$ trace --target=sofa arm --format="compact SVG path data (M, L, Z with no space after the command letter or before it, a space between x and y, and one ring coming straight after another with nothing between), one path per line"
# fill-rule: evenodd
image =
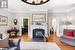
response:
M75 39L75 37L72 37L64 35L65 38L74 39Z

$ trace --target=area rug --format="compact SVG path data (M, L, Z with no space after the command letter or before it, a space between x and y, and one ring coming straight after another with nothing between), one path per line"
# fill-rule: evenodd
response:
M50 42L23 42L21 41L20 45L20 49L23 50L60 50L60 49L57 45L56 43Z
M34 39L29 39L28 42L44 42L44 40L39 38L36 39L32 40Z

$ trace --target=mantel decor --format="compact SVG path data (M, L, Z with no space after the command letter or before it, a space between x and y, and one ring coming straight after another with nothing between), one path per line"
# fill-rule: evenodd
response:
M32 5L40 5L48 2L49 1L51 0L20 0L23 1L25 3Z
M8 17L0 15L0 26L6 26L8 22Z

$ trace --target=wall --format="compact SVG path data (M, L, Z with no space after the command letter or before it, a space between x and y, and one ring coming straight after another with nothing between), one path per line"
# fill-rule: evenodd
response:
M1 34L6 33L7 33L7 30L11 28L12 24L12 13L9 12L3 9L0 9L0 15L8 17L8 25L6 26L0 26L0 33L3 33Z
M66 12L60 13L62 12L56 13L53 12L53 14L51 11L50 16L51 18L52 16L52 25L54 28L54 32L55 30L56 34L58 37L63 35L63 30L66 29L75 29L75 9L72 10L68 12ZM64 20L69 20L72 24L67 26L60 21L66 21Z
M17 25L12 24L15 25L13 26L19 29L19 31L18 35L20 35L21 37L22 33L23 23L23 18L28 19L29 19L30 16L30 13L14 13L14 16L16 16L12 18L15 19L16 18L18 21ZM28 29L29 27L28 33L30 29L30 23L29 25L30 21L31 20L28 20L28 26L29 24Z
M15 27L19 29L20 30L18 34L21 35L22 35L22 30L21 29L23 26L23 20L21 19L25 18L29 18L28 19L31 17L30 12L28 13L11 13L5 10L0 10L0 15L7 16L8 18L8 26L0 26L1 30L0 28L0 33L6 33L7 29L10 29L11 27ZM61 23L60 22L61 18L66 18L64 17L70 16L74 17L75 16L74 12L75 13L74 11L70 11L72 12L64 13L51 13L53 12L49 13L48 14L48 25L49 23L48 28L52 27L50 26L54 26L54 28L55 32L56 30L57 36L61 36L63 33L64 26L59 24ZM15 19L15 17L18 21L18 24L16 25L13 24L13 19ZM28 30L30 33L30 26L31 22L30 24L31 20L29 20L29 30ZM56 19L55 23L53 25L53 19ZM75 25L74 21L72 21L74 25ZM49 30L50 32L50 29Z
M18 20L18 24L16 26L14 25L15 27L19 28L20 32L19 32L19 35L22 35L22 30L21 29L23 27L23 18L28 18L29 19L28 24L30 25L28 27L29 28L28 31L29 33L31 33L30 29L31 30L31 25L32 25L32 22L31 21L32 21L32 13L35 13L31 11L31 12L28 12L28 13L14 13L14 15L15 17L13 17L14 20L16 18ZM50 23L51 20L49 22ZM48 24L47 21L46 22ZM45 11L46 14L46 11ZM49 27L47 28L48 29ZM43 13L44 13L44 12ZM48 18L49 19L49 18ZM50 19L51 19L51 18ZM49 25L50 26L50 25Z
M21 19L26 18L30 19L29 18L29 13L12 13L6 10L2 9L0 9L0 15L2 15L8 17L8 25L6 26L0 26L0 33L7 33L7 30L13 28L11 27L15 27L20 30L18 34L19 35L21 35L22 31L21 29L23 26L23 20ZM17 25L14 25L13 20L16 18L18 21ZM28 22L28 24L29 24L29 23Z
M66 17L67 15L68 14L64 12L62 13L58 12L60 13L50 13L52 18L52 26L54 27L54 31L55 31L57 36L59 37L59 36L63 35L63 29L64 29L63 25L60 24L60 21L61 19Z
M45 30L45 36L48 36L49 31L48 33L49 28L48 30L49 26L48 28L48 19L47 10L40 11L39 9L39 11L35 10L37 11L32 11L31 13L31 17L30 17L32 21L32 15L35 14L44 14L45 16L45 22L41 22L41 25L37 25L35 24L39 21L35 22L32 22L31 20L30 31L29 35L31 39L33 36L32 37L33 33L33 29L35 29L40 28ZM35 13L34 14L34 12L35 12ZM40 17L40 16L39 15L39 17ZM32 25L32 23L33 23L33 24Z
M75 21L74 20L75 19L75 9L72 10L68 12L62 12L62 13L61 12L54 13L54 12L48 12L48 15L47 16L48 16L48 28L50 28L52 26L53 26L57 36L60 36L63 35L63 29L66 28L65 25L60 24L60 22L62 20L62 18L69 18L71 20L72 23L73 24L68 26L68 28L70 28L70 29L75 29ZM21 35L22 31L21 29L23 27L23 20L22 20L23 18L27 18L30 19L31 16L31 14L30 14L31 12L28 12L28 13L12 13L5 10L4 9L0 9L0 15L7 16L8 17L8 25L7 26L0 26L0 33L6 33L7 30L10 29L11 27L15 27L18 28L20 30L18 34ZM14 23L13 23L13 19L15 19L16 18L18 20L18 24L17 25L14 25ZM31 25L31 20L27 21L30 22L28 23L29 24L29 30L28 31L30 32L30 25ZM49 30L50 31L50 29ZM54 20L55 20L55 21ZM54 22L53 21L54 21Z
M72 24L68 26L70 29L75 29L75 9L72 10L68 12L68 17Z
M47 21L48 19L48 27L49 37L50 35L50 29L52 26L52 14L48 12L47 17L48 17Z
M5 10L0 10L0 15L7 16L8 18L8 26L0 26L1 30L0 28L0 33L6 33L6 31L12 27L15 27L19 29L20 30L18 34L21 35L22 35L22 30L21 29L23 26L23 20L21 19L26 18L30 19L31 15L30 13L32 12L24 13L12 13ZM47 17L48 15L48 27L49 29L52 25L53 26L55 31L56 31L56 35L59 36L63 35L63 29L66 27L62 25L60 25L60 22L61 18L64 18L68 16L70 17L70 16L74 17L75 16L74 12L75 14L75 11L70 11L72 12L64 13L66 12L62 13L53 13L55 12L51 13L53 12L49 13L49 11ZM17 25L14 25L13 20L14 19L16 18L18 21ZM28 21L29 26L29 30L27 31L31 32L30 31L31 20ZM55 24L53 21L55 18ZM74 21L72 21L74 25L75 25ZM53 25L53 23L54 23L54 24ZM73 26L73 28L74 28L74 27ZM49 30L50 32L50 29Z

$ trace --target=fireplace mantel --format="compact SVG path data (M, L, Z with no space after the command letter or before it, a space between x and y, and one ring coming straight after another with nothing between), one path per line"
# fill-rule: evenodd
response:
M30 30L29 34L27 34L31 37L29 38L33 38L33 30L36 29L41 29L45 30L45 36L48 36L48 19L47 21L48 18L47 13L48 15L47 11L34 11L31 13L31 17L30 20L31 18ZM34 14L34 12L35 12L35 13Z

